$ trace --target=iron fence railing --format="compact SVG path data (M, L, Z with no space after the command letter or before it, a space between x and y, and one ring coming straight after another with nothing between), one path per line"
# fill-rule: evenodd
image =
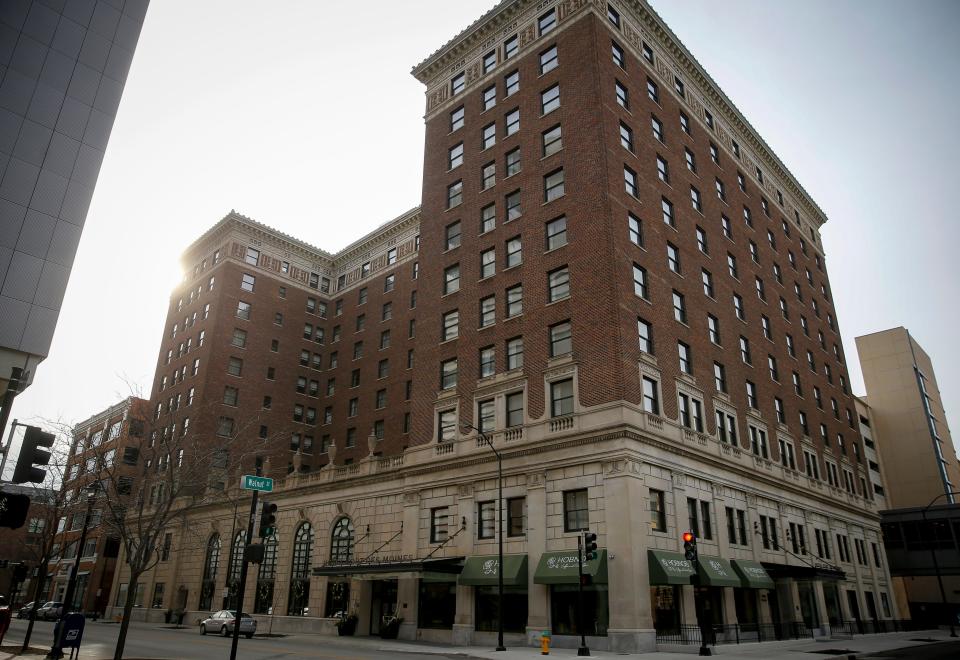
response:
M772 623L715 624L708 627L706 644L710 646L814 638L814 630L801 622ZM840 622L831 625L831 636L841 637L857 635L917 631L933 628L927 623L910 620L896 620L891 619L866 621L861 620ZM669 628L657 629L656 640L657 644L701 645L702 634L699 626L685 624Z

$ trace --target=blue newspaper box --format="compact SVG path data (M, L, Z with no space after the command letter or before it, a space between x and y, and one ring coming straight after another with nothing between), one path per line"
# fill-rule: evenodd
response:
M85 623L85 618L82 614L76 613L70 613L63 619L60 639L62 649L70 648L79 649L82 639Z

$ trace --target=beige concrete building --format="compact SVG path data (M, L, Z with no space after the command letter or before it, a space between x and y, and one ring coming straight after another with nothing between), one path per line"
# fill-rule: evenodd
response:
M883 461L887 466L896 465L897 469L886 473L887 508L923 507L942 494L938 503L951 503L958 500L946 493L960 489L960 469L931 359L905 328L899 327L855 338L867 394L864 399L869 406Z

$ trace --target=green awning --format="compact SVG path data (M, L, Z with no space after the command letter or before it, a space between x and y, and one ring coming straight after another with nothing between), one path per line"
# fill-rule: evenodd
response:
M648 549L649 583L653 585L691 585L691 578L695 573L692 563L680 553L662 550Z
M735 559L731 562L735 571L739 574L743 582L742 586L750 588L765 589L771 589L775 588L775 583L760 563L752 560Z
M425 571L420 576L421 582L432 583L456 583L458 575L454 574L437 572Z
M459 584L474 586L498 586L498 555L467 557L463 571L459 578ZM528 586L528 560L526 554L504 554L503 577L504 585L515 586Z
M534 576L534 582L540 584L578 584L578 553L576 549L558 552L547 552L542 554ZM607 550L600 549L597 558L585 563L583 567L583 574L591 576L593 583L604 584L608 583L607 568Z
M698 561L701 584L705 586L720 587L739 587L743 585L740 577L734 570L729 560L716 557L704 556L700 556Z

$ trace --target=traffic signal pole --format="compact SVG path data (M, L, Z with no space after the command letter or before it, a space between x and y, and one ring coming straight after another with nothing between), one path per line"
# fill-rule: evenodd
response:
M590 656L590 651L586 644L585 635L583 597L583 550L584 540L582 535L578 535L578 592L577 611L578 627L580 631L581 643L577 653L578 656Z
M238 590L236 615L234 619L234 626L231 645L230 660L236 660L241 621L242 617L246 582L248 570L248 563L245 550L241 566L240 580ZM256 517L259 491L254 490L252 497L246 536L246 543L250 543L254 530L254 524Z
M684 557L692 563L694 573L691 577L691 583L694 589L694 599L696 616L701 638L701 643L698 656L712 656L712 652L708 645L708 638L710 631L710 623L707 621L700 592L700 579L699 560L697 546L697 537L691 530L683 533L682 537L684 548Z

